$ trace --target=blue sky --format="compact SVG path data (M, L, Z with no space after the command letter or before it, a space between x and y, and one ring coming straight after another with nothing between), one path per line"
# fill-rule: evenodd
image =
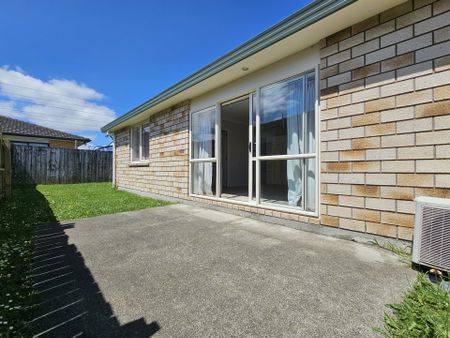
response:
M37 0L33 1L16 0L0 2L0 30L2 34L0 53L0 113L59 129L90 137L96 145L106 145L109 141L98 129L115 117L119 116L163 90L304 6L309 0L295 1L284 0L270 1L252 0L206 1L202 0L182 1L88 1L84 0L58 1Z

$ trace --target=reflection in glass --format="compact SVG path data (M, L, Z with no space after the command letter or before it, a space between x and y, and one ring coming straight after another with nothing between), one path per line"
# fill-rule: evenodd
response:
M256 113L257 115L256 106L256 94L252 94L252 99L251 112L251 116L252 136L252 157L255 157L256 155Z
M150 133L150 129L149 124L145 124L142 128L142 160L148 160L149 158L149 151Z
M314 73L307 74L306 87L306 91L305 108L307 116L306 141L306 153L314 153L316 149L315 128L315 105L316 101L315 86L315 77ZM306 178L306 193L305 206L307 211L315 211L316 207L316 158L311 158L306 160L306 170L305 174Z
M315 154L315 76L313 72L303 76L265 87L261 91L260 130L260 156L268 156ZM313 202L303 202L305 195L305 186L313 186L315 179L315 160L308 161L308 169L312 172L308 173L302 169L304 159L287 159L289 160L265 162L264 168L267 172L263 174L263 165L261 169L261 189L263 189L263 183L267 185L266 190L277 196L274 200L284 201L291 206L307 205L309 209L314 207L315 196L311 193ZM264 176L273 170L277 182L268 180L263 182ZM283 198L277 195L285 189Z
M304 96L303 77L294 80L281 83L267 87L261 90L261 111L260 118L261 156L272 155L298 154L303 153L303 126Z
M193 112L191 120L192 126L192 158L196 159L203 158L214 158L215 154L215 108L209 109L194 113Z
M139 161L140 159L140 130L141 126L136 126L132 128L132 161Z
M305 208L309 211L315 211L316 205L316 169L315 171L316 165L316 158L305 159L306 167L306 175L305 173L306 179L306 197L305 201L306 203Z
M306 140L305 153L314 153L316 148L315 139L315 103L316 99L315 88L315 73L311 73L306 76L306 90L305 101L306 123Z
M296 159L294 160L275 160L261 161L261 202L272 203L300 207L302 206L302 160L300 159ZM289 167L293 172L288 172ZM300 194L296 194L297 190ZM293 196L294 192L295 194L295 199Z

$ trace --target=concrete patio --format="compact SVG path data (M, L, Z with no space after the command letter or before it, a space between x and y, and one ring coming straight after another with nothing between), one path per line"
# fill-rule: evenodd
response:
M35 331L43 336L68 336L83 334L88 336L167 337L368 337L376 336L371 328L381 325L386 303L398 301L416 274L395 256L376 247L313 234L216 211L180 204L169 206L85 219L58 225L41 226L34 265L37 277L37 285L42 297L42 311L34 322Z

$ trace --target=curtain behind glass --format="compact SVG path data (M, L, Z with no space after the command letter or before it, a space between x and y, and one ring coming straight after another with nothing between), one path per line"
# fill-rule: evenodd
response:
M303 138L303 118L304 104L303 99L304 95L303 90L303 78L301 78L291 82L287 85L286 119L287 123L287 155L304 153ZM294 206L298 206L302 197L302 159L287 160L287 172L288 194L288 204Z
M192 154L194 159L209 158L214 158L215 136L215 109L210 109L192 114ZM209 195L213 195L213 162L199 162L194 164L192 173L193 179L193 185L192 190L194 194Z
M148 160L149 158L149 152L150 132L150 128L149 124L145 124L142 128L142 160Z
M306 97L305 107L307 124L306 133L306 152L311 153L315 153L316 147L315 122L315 102L316 98L315 89L315 73L311 73L307 75L306 86L306 92L305 99ZM316 158L307 160L306 171L306 210L315 211L316 191L316 186L315 182L316 178Z
M210 109L192 114L192 159L207 158L214 158L215 125L215 109Z
M137 126L132 128L132 161L139 161L140 145L141 141L140 136L140 126Z

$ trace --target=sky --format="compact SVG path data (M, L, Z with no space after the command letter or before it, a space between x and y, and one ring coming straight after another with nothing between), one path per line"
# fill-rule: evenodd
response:
M0 0L0 114L88 137L92 140L91 145L107 145L111 140L99 130L104 125L152 97L261 32L305 6L311 0L247 0L210 1L202 0L179 1L97 0Z

